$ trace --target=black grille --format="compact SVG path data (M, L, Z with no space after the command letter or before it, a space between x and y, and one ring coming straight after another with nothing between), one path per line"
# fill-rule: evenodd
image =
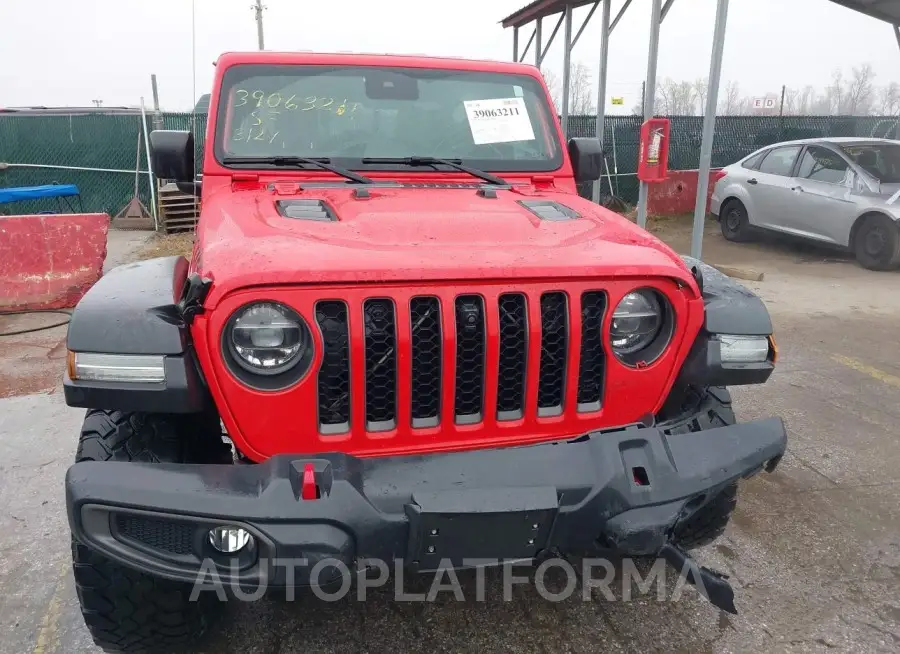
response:
M392 429L396 426L396 395L397 376L396 353L396 324L393 302L387 299L374 299L364 302L365 346L366 378L365 391L367 429L371 431L380 431Z
M438 299L433 297L417 297L410 300L410 318L412 350L411 409L413 427L433 426L439 424L442 365L442 340L440 307Z
M458 297L455 302L456 324L456 360L455 405L456 422L463 424L478 422L482 419L484 384L485 328L484 304L481 296L467 295Z
M604 376L605 359L603 345L602 323L606 306L606 297L603 292L592 291L582 294L582 332L577 400L579 412L594 411L601 408Z
M118 535L131 539L149 547L177 555L186 555L192 553L195 530L194 526L186 522L162 520L125 514L116 514L116 526Z
M498 419L515 419L523 417L526 372L527 350L527 306L524 294L502 294L498 301L499 319L499 357L497 405Z
M318 411L320 431L324 433L343 433L349 429L350 417L350 388L348 312L346 304L339 301L321 301L316 304L316 320L322 334L324 347L322 364L318 374Z
M568 345L568 328L566 295L561 292L544 293L540 299L542 327L541 340L541 350L538 391L538 415L555 415L561 413L563 403Z

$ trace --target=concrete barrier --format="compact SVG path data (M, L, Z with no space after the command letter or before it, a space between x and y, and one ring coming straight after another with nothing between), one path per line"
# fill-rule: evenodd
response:
M100 277L106 253L107 234L110 220L107 214L49 214L45 215L0 216L0 311L71 308Z
M648 196L648 213L652 215L669 215L693 213L696 199L698 180L698 170L680 170L678 171L669 171L667 179L662 182L650 184ZM714 175L719 169L715 169L710 172L710 181L707 198L707 207L713 188Z

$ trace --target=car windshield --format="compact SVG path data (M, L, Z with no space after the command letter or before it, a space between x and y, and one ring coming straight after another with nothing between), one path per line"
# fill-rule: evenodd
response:
M363 158L396 159L414 156L453 159L482 170L507 171L548 171L558 169L563 162L554 121L542 85L531 76L443 69L304 65L242 65L229 68L225 73L217 111L216 157L220 162L227 157L295 156L327 159L349 169L397 169L411 165L407 162L362 162Z
M868 144L855 144L842 146L842 149L857 165L883 183L900 183L900 144L890 143L870 143Z

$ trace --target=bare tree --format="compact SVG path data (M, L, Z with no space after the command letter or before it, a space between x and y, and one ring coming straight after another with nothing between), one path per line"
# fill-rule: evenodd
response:
M801 93L799 89L795 89L790 87L786 87L784 93L784 98L783 111L784 115L798 115L798 110L799 99Z
M662 115L695 115L698 95L693 83L686 81L679 82L667 77L657 87L655 99L656 113Z
M878 94L878 105L879 113L884 116L896 115L900 115L900 85L896 82L892 82L881 88Z
M709 89L708 78L697 78L693 84L694 92L699 104L699 113L704 115Z
M560 92L561 85L557 76L552 70L546 69L540 69L543 77L556 111L560 112L561 104L560 100L561 96Z
M846 91L843 76L843 72L840 68L832 72L832 81L830 85L826 87L823 102L817 103L820 109L824 107L827 102L827 109L826 113L833 115L841 115L845 113L846 97Z
M582 62L572 63L570 70L569 109L570 115L588 115L596 113L596 107L593 96L593 88L591 82L592 71L587 65Z
M738 114L741 104L741 95L738 82L732 80L727 83L725 90L724 97L720 100L717 113L724 115L734 115Z
M811 107L816 97L816 90L810 85L806 85L800 93L797 103L797 115L809 115L811 112Z
M851 115L870 115L875 98L874 77L875 73L870 63L866 63L852 69L852 77L847 86L844 96L844 113Z
M581 62L573 62L570 67L569 110L569 115L588 115L596 113L596 107L593 96L593 89L591 81L591 68ZM562 84L558 75L551 70L541 69L542 74L557 112L561 111Z

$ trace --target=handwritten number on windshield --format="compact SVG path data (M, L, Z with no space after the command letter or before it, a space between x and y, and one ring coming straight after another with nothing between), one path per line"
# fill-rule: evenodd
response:
M280 107L289 111L299 110L304 112L308 111L319 110L335 114L339 116L356 112L361 105L357 102L349 102L346 98L339 102L334 97L320 96L308 96L300 99L296 94L284 98L280 92L274 92L267 95L264 91L258 89L251 91L243 89L236 89L234 107L241 107L255 100L255 107L273 109ZM257 117L254 111L253 116Z

